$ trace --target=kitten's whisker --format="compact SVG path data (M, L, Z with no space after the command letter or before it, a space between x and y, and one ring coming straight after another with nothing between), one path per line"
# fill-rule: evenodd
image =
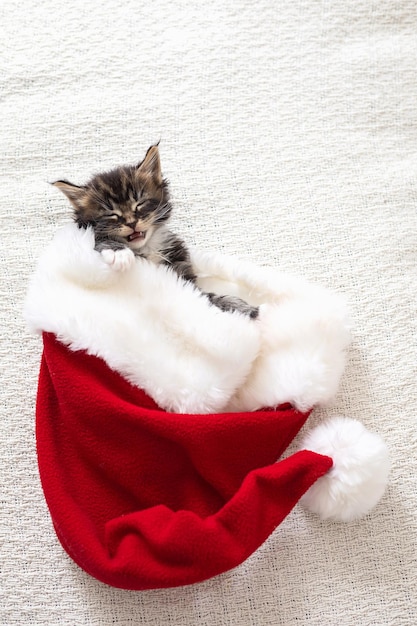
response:
M164 255L160 250L156 252L156 255L163 261L169 265L171 265L171 263L169 257Z
M161 221L171 210L171 205L168 203L166 203L161 206L161 204L157 206L156 213L157 213L156 222Z

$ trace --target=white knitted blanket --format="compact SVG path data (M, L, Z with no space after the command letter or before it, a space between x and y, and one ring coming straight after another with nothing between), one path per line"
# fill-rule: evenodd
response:
M417 330L416 326L417 258L417 5L414 0L283 0L186 2L179 0L100 2L29 0L19 3L4 2L0 7L1 126L1 343L2 377L0 478L1 484L0 535L0 623L9 626L105 626L109 625L250 626L412 626L417 623L417 460ZM58 545L43 498L36 465L34 409L41 342L28 333L21 314L28 278L52 234L69 219L69 204L49 183L61 177L82 185L94 172L142 159L148 146L160 140L163 174L170 180L175 210L173 228L194 247L225 253L305 277L347 297L353 321L353 339L335 405L314 411L310 426L338 413L358 419L385 439L391 451L392 469L389 489L377 508L366 519L344 525L321 521L298 506L264 546L239 568L198 586L137 594L106 587L77 568Z

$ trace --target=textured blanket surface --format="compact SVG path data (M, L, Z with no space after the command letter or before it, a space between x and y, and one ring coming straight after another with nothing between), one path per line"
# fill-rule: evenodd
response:
M414 0L349 0L345 2L302 0L188 3L179 1L74 3L31 1L1 5L1 237L2 402L0 547L1 553L0 622L9 625L195 625L390 625L409 626L417 622L416 421L417 406L416 375L417 150L416 119L417 6ZM240 567L201 584L172 590L133 592L112 589L87 576L65 555L52 529L40 485L34 441L34 409L41 343L27 332L21 313L28 280L38 257L58 227L68 220L67 202L47 182L66 177L79 185L96 172L118 164L139 162L148 146L159 140L163 171L170 181L176 211L173 225L184 238L200 249L221 251L307 277L349 297L354 337L339 393L333 406L313 412L312 424L338 413L352 416L383 436L391 450L392 468L390 486L377 508L366 519L344 525L321 521L298 506L256 553Z

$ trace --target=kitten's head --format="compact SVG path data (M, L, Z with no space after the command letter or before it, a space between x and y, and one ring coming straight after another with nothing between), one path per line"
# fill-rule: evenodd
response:
M144 160L136 166L125 166L94 176L85 186L78 186L61 179L54 183L67 197L73 205L75 222L81 227L93 226L97 242L109 239L118 240L135 249L142 247L149 239L158 227L167 221L171 212L167 183L162 177L158 146L153 146L148 149Z

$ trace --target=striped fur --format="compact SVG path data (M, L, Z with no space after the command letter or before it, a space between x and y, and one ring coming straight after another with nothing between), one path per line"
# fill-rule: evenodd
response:
M95 249L110 258L107 251L120 251L128 248L137 256L145 258L154 263L168 265L180 276L196 285L196 278L185 243L167 228L166 224L172 212L172 206L169 200L168 182L162 178L158 146L150 146L143 161L138 166L125 166L94 176L85 186L77 186L65 180L59 180L54 183L69 199L74 209L74 219L80 228L92 227L95 235ZM212 303L223 311L238 311L253 318L258 317L258 308L249 305L239 298L211 293L205 293Z

